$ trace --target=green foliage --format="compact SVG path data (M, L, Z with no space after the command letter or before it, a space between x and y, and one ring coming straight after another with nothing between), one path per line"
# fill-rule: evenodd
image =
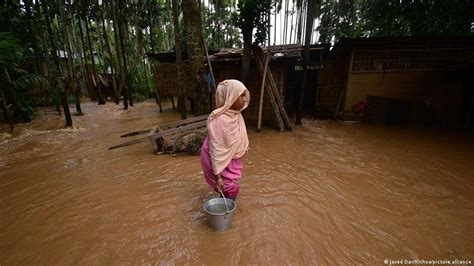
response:
M33 86L42 83L47 86L48 84L46 80L43 76L36 74L30 74L24 69L20 65L23 53L21 47L16 39L8 33L0 32L0 85L7 100L7 102L12 102L15 108L14 116L21 117L24 121L28 121L33 117L35 108L34 101L28 96L29 89Z
M474 6L472 1L466 0L389 0L385 1L377 0L323 0L318 7L321 22L318 30L320 35L319 42L329 42L333 36L337 39L344 37L349 37L353 38L360 37L399 36L436 35L472 35L471 26Z
M22 55L21 49L19 48L19 44L15 38L13 37L11 33L5 32L0 32L0 67L5 68L13 67L18 68L18 62Z
M122 55L115 37L114 27L122 21L124 32L123 40L128 71L124 75L128 77L134 100L138 101L150 96L153 86L153 73L149 61L145 61L147 52L164 52L173 50L174 43L170 0L113 0L109 1L89 0L65 0L62 11L66 14L71 44L73 69L76 75L71 82L78 85L80 80L85 81L93 65L100 72L108 72L113 67L116 74L123 71ZM472 18L474 2L469 0L316 0L316 16L319 22L319 42L327 42L344 37L382 36L417 35L472 35ZM50 55L49 47L51 43L47 36L43 6L44 1L24 0L22 1L4 1L0 7L0 81L9 104L14 106L15 116L30 116L38 99L50 97L59 103L57 88L47 86L47 78L50 84L54 84L54 69ZM203 20L203 34L210 50L217 50L224 47L241 47L243 42L242 33L246 30L248 42L249 31L257 43L264 43L269 29L268 16L271 12L282 12L284 0L212 0L202 1L200 10ZM60 15L60 6L58 1L48 0L52 28L58 50L67 50L67 38ZM292 0L288 8L305 7L310 0ZM185 41L184 26L180 18L182 40L180 44L184 53L186 48ZM86 36L85 21L88 25L92 51L90 51ZM81 40L79 19L81 22L85 40ZM113 2L118 16L114 22ZM109 53L105 39L107 39L113 52ZM89 56L91 52L96 56L93 63ZM63 58L63 70L67 69ZM44 77L37 73L43 73L48 77Z
M222 48L238 47L242 47L242 41L239 28L237 28L234 22L233 17L237 15L231 6L230 0L229 3L217 5L214 13L209 7L204 6L203 19L203 32L204 36L207 41L208 49L211 50L218 50Z
M217 8L223 9L221 8L227 8L235 6L237 0L210 0L210 3Z
M265 17L276 3L275 1L267 0L242 0L237 3L238 10L238 14L233 14L233 20L236 26L244 30L244 29L255 28L256 30L254 35L256 43L264 43L266 39L268 30L270 26L268 22Z
M152 86L153 81L151 77L151 73L146 68L143 62L139 62L138 59L134 59L134 64L130 70L129 74L133 82L131 83L132 89L132 96L135 102L139 102L143 101L149 98L152 91L153 84Z

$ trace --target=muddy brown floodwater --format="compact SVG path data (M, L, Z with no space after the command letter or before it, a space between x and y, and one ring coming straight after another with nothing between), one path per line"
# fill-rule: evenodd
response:
M51 111L40 111L33 123L18 125L13 134L8 134L4 125L0 138L0 265L21 264L231 264L235 265L256 264L383 264L384 260L415 259L474 260L474 136L460 132L353 124L308 119L293 131L281 133L266 127L260 134L248 127L251 150L245 158L245 171L232 228L224 233L213 232L208 228L201 204L209 195L209 189L203 179L198 156L153 155L149 142L110 151L106 148L121 142L120 134L179 119L179 114L168 109L160 115L154 102L144 102L126 111L111 103L101 107L92 102L83 104L86 116L74 117L75 129L62 129L64 119Z

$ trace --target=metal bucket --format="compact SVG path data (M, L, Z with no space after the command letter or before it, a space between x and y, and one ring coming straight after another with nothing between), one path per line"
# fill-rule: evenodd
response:
M218 231L224 231L230 228L232 221L233 213L236 208L236 203L231 199L225 198L227 199L221 198L215 198L207 201L203 204L203 209L206 214L208 223L211 228ZM226 207L226 203L227 201L227 209Z

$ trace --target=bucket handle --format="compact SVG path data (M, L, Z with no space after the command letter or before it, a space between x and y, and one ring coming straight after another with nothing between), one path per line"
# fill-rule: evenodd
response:
M227 218L227 214L231 213L230 212L228 208L228 206L226 198L222 191L223 190L219 190L220 193L224 199L225 204L226 208L226 212L224 216L224 218Z

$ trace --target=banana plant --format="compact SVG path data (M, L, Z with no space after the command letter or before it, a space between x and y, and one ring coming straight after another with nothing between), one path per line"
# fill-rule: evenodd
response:
M48 84L47 80L42 75L36 74L30 74L21 67L18 62L20 62L22 57L21 47L13 37L9 33L0 32L0 87L1 107L4 119L10 123L11 130L13 130L13 122L16 117L21 118L23 122L30 122L34 113L34 108L31 101L27 95L29 89L34 85L38 85L41 83L47 86Z

